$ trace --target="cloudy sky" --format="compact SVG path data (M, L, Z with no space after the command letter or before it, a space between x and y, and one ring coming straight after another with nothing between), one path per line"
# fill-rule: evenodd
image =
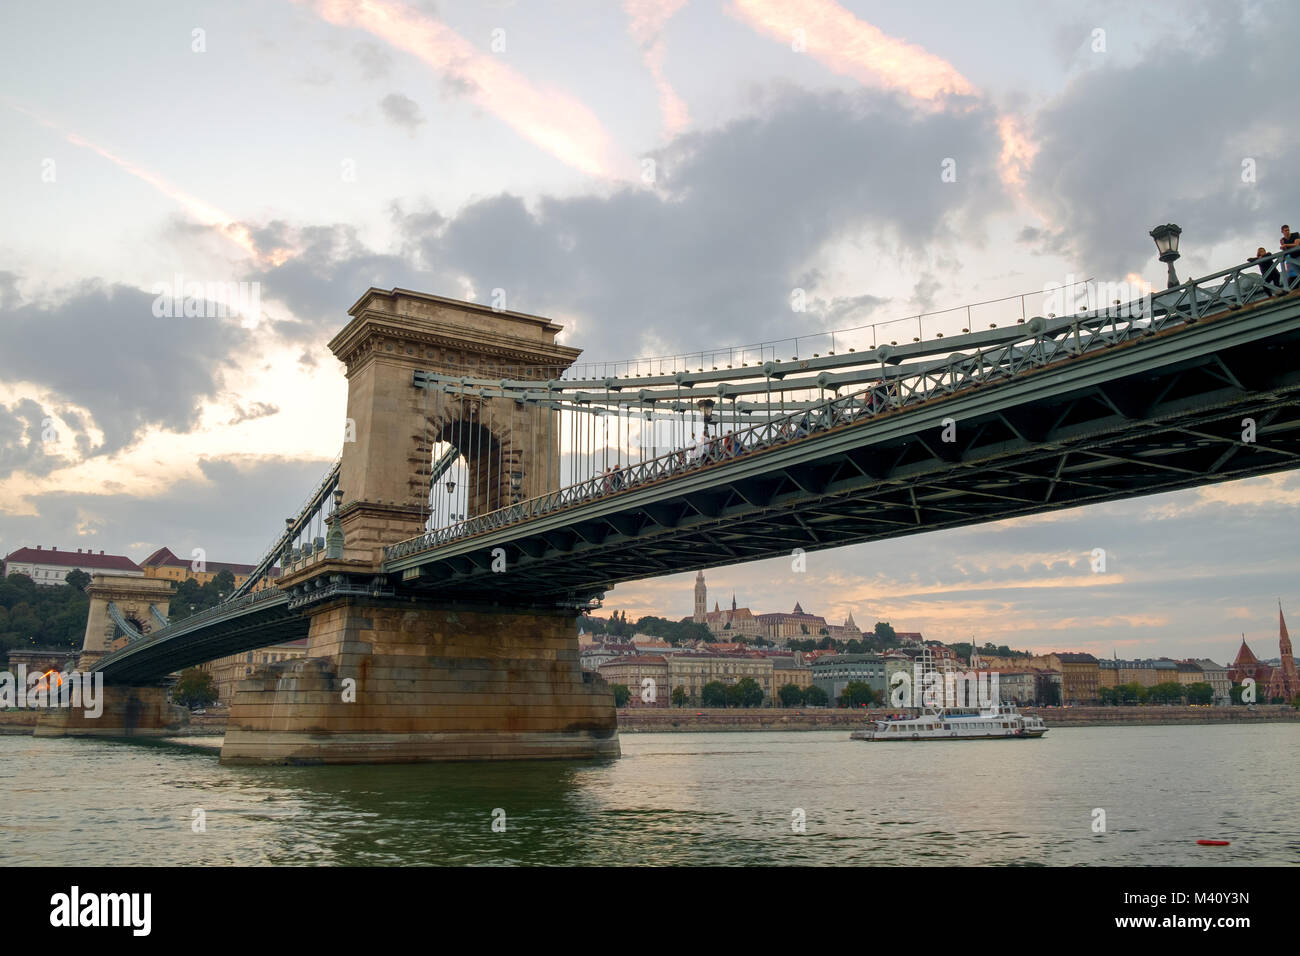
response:
M0 15L0 173L7 185L0 227L0 553L25 545L98 548L141 558L158 546L253 562L338 453L346 392L340 368L324 346L366 287L406 287L479 302L501 287L512 309L552 316L592 361L667 354L854 326L1028 292L1076 278L1163 283L1147 230L1169 220L1183 226L1182 275L1211 273L1276 243L1280 222L1300 219L1297 131L1285 86L1300 38L1300 22L1287 2L876 3L860 0L583 0L547 3L364 0L133 1L12 0ZM948 640L983 639L1041 650L1230 658L1244 630L1261 656L1276 655L1276 600L1300 613L1299 480L1289 475L812 555L803 575L778 560L710 572L711 596L765 611L804 608ZM187 282L256 282L257 307L219 317L153 315L159 288ZM677 616L691 612L691 575L617 588L605 607ZM1107 572L1091 572L1089 554L1105 547ZM807 290L808 311L790 311L794 288Z

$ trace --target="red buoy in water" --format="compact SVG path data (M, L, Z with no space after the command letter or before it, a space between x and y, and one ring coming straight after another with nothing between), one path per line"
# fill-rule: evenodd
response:
M1211 846L1226 846L1230 845L1230 841L1224 840L1214 840L1202 839L1197 841L1198 845Z

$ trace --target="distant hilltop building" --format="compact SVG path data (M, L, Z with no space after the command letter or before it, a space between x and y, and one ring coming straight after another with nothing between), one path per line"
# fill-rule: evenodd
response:
M827 635L838 641L859 640L862 634L850 613L842 625L830 625L823 616L805 613L798 601L791 613L768 613L755 615L749 607L738 607L733 593L730 609L721 609L717 603L712 611L707 610L707 587L703 572L699 571L694 586L694 622L706 625L715 636L756 638L760 637L782 644L791 639L816 638Z
M79 570L91 575L98 572L129 576L145 576L144 571L131 559L122 555L110 555L101 550L97 552L89 550L61 551L56 547L47 549L38 544L35 548L23 547L7 555L3 563L3 573L5 577L11 574L22 574L30 577L39 586L62 586L69 572Z
M200 558L185 561L167 548L163 546L140 563L145 577L166 579L178 583L191 578L203 586L223 571L229 571L234 579L234 586L239 587L255 569L253 565L210 561ZM280 569L272 568L269 577L277 577Z
M255 570L253 565L208 561L202 558L184 560L165 547L158 549L138 564L129 557L86 549L61 550L57 547L46 548L39 546L19 548L6 556L3 563L3 576L16 573L28 576L39 586L56 586L64 584L68 573L78 569L88 574L104 573L169 580L177 584L190 578L204 585L223 571L231 571L236 588ZM273 568L268 575L272 578L279 576L279 568Z
M862 633L856 624L850 611L843 625L827 625L826 629L831 638L838 641L861 640Z

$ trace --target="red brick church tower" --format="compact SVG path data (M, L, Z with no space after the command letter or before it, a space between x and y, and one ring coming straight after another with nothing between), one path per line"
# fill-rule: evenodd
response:
M1241 646L1235 659L1229 668L1229 679L1233 685L1243 684L1246 678L1252 678L1259 689L1257 693L1263 695L1271 682L1272 674L1272 667L1258 660L1247 644L1243 635ZM1267 701L1266 694L1263 702Z
M1300 695L1300 677L1293 656L1292 647L1279 601L1279 622L1280 666L1273 670L1265 699L1270 701L1275 698L1281 698L1285 703L1290 703Z

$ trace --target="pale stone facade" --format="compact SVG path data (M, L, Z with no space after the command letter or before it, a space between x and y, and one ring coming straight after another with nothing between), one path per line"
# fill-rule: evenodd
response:
M621 684L629 688L630 693L628 707L665 707L670 705L669 667L664 657L656 655L618 656L599 667L600 676L611 686Z
M95 573L86 592L91 599L82 651L93 660L111 650L124 633L111 616L109 605L113 604L127 622L146 634L160 624L152 610L156 608L165 616L168 610L172 589L168 582L136 575Z
M770 705L773 692L773 663L769 658L738 656L717 656L678 654L668 659L670 694L672 689L682 687L685 691L689 702L697 707L700 703L703 686L714 681L729 685L737 683L745 677L753 678L764 692L764 706Z
M307 650L307 639L274 645L243 653L220 658L200 666L212 675L218 696L217 703L227 706L231 703L239 683L263 666L306 656Z
M1230 690L1231 684L1226 666L1217 663L1209 659L1193 659L1192 662L1200 668L1205 682L1210 684L1213 690L1215 706L1228 706L1231 702Z
M579 663L573 615L562 613L455 610L431 603L390 605L347 600L331 603L313 612L307 658L264 667L242 683L236 693L221 759L231 763L342 763L617 756L619 751L612 695L603 680L584 678ZM345 700L344 680L355 681L355 699Z

